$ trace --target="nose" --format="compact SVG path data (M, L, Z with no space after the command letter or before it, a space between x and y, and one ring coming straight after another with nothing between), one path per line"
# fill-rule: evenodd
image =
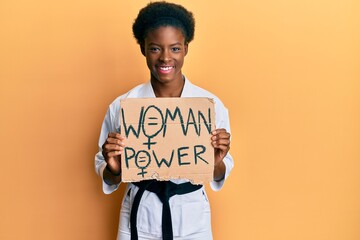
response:
M164 50L163 52L162 50L160 57L160 61L165 62L166 62L170 61L171 57L169 52L168 50Z

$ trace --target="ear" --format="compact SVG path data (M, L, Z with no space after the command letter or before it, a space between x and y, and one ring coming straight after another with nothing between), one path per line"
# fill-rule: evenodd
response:
M145 56L145 49L144 44L140 44L140 49L143 56Z
M188 51L189 44L187 43L185 43L184 47L185 53L185 57L187 55Z

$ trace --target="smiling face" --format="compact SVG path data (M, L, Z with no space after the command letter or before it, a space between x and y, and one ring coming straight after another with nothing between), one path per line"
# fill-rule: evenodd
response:
M185 39L182 31L177 28L169 26L165 26L154 29L148 32L144 42L143 51L144 56L146 57L147 65L151 73L151 82L154 87L158 89L163 87L168 88L175 88L183 86L183 80L181 71L188 48L188 44L185 44Z

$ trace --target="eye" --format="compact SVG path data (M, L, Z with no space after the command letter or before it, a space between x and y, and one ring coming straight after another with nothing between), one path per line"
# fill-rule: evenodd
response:
M157 47L150 47L149 50L151 52L158 52L161 50Z
M177 47L173 47L172 50L174 52L178 52L182 49L178 47Z

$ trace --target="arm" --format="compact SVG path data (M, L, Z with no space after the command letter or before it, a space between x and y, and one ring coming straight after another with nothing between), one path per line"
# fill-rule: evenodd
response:
M215 191L219 191L223 186L226 180L230 174L234 166L234 162L232 157L229 151L230 147L231 138L230 133L231 133L230 129L230 125L228 111L219 101L215 106L216 112L216 127L211 137L218 136L213 140L212 140L214 148L215 157L214 168L214 179L210 183L211 188Z
M99 150L95 157L95 169L97 173L101 178L102 182L102 189L105 194L109 194L116 190L119 186L120 180L121 182L121 177L117 176L112 176L109 174L116 175L120 172L120 169L116 169L114 162L118 161L120 164L120 155L116 157L109 155L107 159L105 159L106 152L111 152L107 145L112 141L109 133L113 133L118 132L119 126L117 116L113 113L117 111L117 105L110 105L103 122L102 125L98 144ZM113 162L108 166L107 162L109 162ZM107 148L109 150L104 150L103 147Z

